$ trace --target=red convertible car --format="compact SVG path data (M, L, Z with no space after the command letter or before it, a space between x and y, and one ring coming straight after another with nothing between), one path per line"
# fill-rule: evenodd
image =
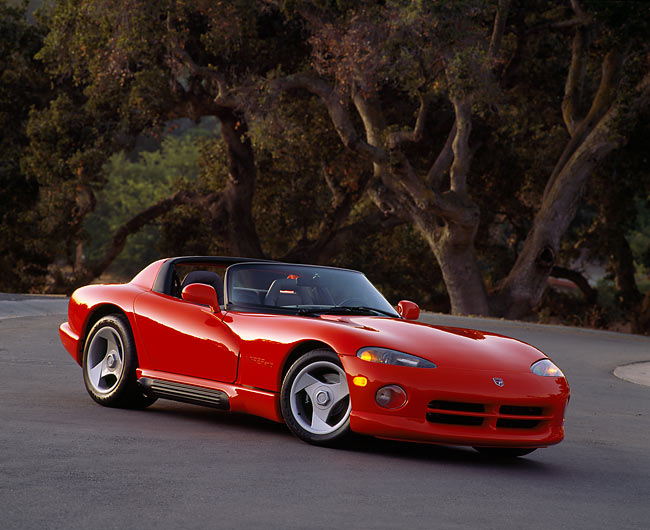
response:
M542 352L518 340L476 330L427 325L416 321L420 310L414 302L400 301L396 311L360 272L336 268L227 257L179 257L160 260L143 269L130 283L119 285L89 285L76 290L69 302L69 319L59 327L63 345L82 368L86 388L94 401L107 406L144 408L160 397L209 406L219 409L248 413L285 423L298 438L319 445L338 443L351 432L389 439L454 445L468 445L492 454L518 456L563 440L564 411L569 399L569 386L561 371Z

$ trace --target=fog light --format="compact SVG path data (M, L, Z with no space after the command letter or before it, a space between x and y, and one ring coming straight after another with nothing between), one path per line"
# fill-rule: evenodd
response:
M397 409L403 406L407 400L406 392L400 387L396 385L389 385L379 389L376 394L376 401L379 406L389 409Z

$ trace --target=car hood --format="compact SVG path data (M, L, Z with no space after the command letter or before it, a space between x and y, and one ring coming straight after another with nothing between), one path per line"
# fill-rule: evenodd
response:
M358 338L366 342L361 347L374 346L394 349L422 357L435 363L440 367L477 370L528 371L531 364L540 359L546 357L541 351L519 340L483 331L469 329L430 325L419 322L376 317L352 316L322 316L333 323L357 328Z

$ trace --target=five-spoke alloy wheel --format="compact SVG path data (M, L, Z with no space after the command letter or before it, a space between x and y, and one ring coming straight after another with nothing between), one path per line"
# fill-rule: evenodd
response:
M98 320L89 332L85 345L83 357L83 372L86 388L91 397L97 402L106 406L137 408L143 408L154 402L155 398L145 396L138 385L136 379L137 358L135 345L128 320L122 315L115 314L106 316Z
M281 392L281 402L282 414L289 429L300 438L308 442L319 445L332 445L344 439L350 432L349 421L351 405L346 376L337 355L330 350L318 349L310 352L297 359L285 375Z

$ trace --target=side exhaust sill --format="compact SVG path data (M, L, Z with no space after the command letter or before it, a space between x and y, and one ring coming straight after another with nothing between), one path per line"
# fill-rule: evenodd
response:
M167 381L150 378L142 378L137 381L143 388L144 392L148 395L156 396L161 398L184 402L216 408L222 410L230 410L230 405L228 395L223 391L174 382Z

